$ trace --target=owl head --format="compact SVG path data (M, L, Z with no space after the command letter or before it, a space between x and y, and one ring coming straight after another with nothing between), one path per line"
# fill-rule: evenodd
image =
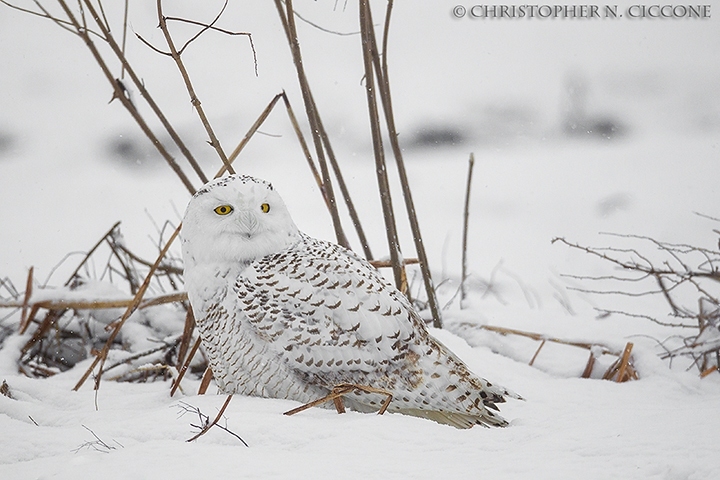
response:
M209 182L192 197L185 212L181 234L183 255L186 266L215 263L228 264L235 262L248 263L270 254L278 252L297 241L299 233L284 203L279 195L268 182L248 176L238 175L230 175Z

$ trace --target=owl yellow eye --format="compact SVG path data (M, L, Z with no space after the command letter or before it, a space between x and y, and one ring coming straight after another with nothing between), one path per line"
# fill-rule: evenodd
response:
M214 209L214 212L219 215L226 215L230 214L233 210L233 207L229 205L220 205Z
M270 206L268 203L265 203L261 204L261 211L264 213L268 213L270 210Z

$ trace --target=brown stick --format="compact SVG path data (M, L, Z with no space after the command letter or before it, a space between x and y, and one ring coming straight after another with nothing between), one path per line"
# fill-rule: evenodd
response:
M502 327L500 327L489 325L478 325L472 324L472 326L502 334L504 335L509 334L521 336L540 341L544 340L555 343L573 346L590 350L594 347L601 347L605 353L619 356L621 352L616 352L605 346L592 343L571 341L553 337L549 337L543 334Z
M229 156L227 162L231 164L237 157L251 138L265 121L276 104L278 100L282 97L282 92L274 97L263 111L237 146ZM224 164L214 178L218 178L227 171L227 167Z
M633 347L633 343L628 342L623 352L619 366L618 372L616 380L618 382L625 382L625 377L626 371L628 367L628 363L630 358L630 354Z
M533 365L542 348L543 348L547 340L545 339L543 339L532 358L529 363L528 365L531 366Z
M202 340L198 337L185 362L179 371L178 377L176 379L171 388L170 394L171 398L179 387L182 380L195 354L199 348Z
M30 322L27 317L29 302L32 295L33 277L34 267L31 266L28 272L28 275L26 283L26 288L24 298L21 309L21 319L19 327L19 333L22 334L25 332Z
M100 364L98 372L95 381L95 390L99 388L104 363L105 363L110 347L124 324L134 311L138 308L145 293L150 284L154 274L158 266L165 256L170 247L179 234L182 224L179 224L161 251L155 263L150 269L146 277L135 296L132 303L127 308L125 312L118 322L115 322L115 327L109 337L103 349L96 357L91 365L72 390L78 390L92 373L96 365Z
M365 86L375 162L375 167L389 251L396 288L405 293L407 292L402 290L405 276L398 236L388 177L379 119L377 102L374 83L374 75L371 46L370 31L373 27L369 15L369 7L366 0L360 0L360 22L362 42L362 49L365 72Z
M170 51L170 53L180 72L191 100L190 101L198 114L203 125L210 140L210 144L216 151L227 171L231 173L235 172L226 155L205 113L200 100L197 96L186 68L170 34L162 8L162 0L157 0L156 4L159 23L159 27L162 31Z
M391 261L387 260L372 260L368 262L374 267L377 268L387 268L392 266ZM418 264L419 260L416 258L403 258L402 262L404 266L414 264Z
M361 4L361 16L366 15L366 31L367 37L363 37L363 42L367 42L371 59L374 63L380 97L382 103L392 151L395 158L409 221L417 254L419 259L429 306L433 317L433 325L437 328L442 328L442 318L428 261L406 171L395 123L389 84L387 56L387 43L390 20L393 4L392 0L388 2L386 14L383 44L382 66L380 63L378 50L373 28L370 7L368 1L364 0ZM366 76L366 82L373 82Z
M183 330L182 339L178 351L177 367L180 367L184 362L191 341L195 326L194 313L191 305L186 311L186 317Z
M198 390L198 395L204 395L209 387L211 381L213 377L212 369L208 366L203 374L202 378L201 383Z
M90 0L84 0L86 7L100 29L106 41L122 65L123 73L127 72L140 94L160 121L172 139L186 158L202 182L206 183L208 179L191 153L145 87L144 83L137 75L124 54L124 43L125 39L123 34L123 48L118 45L109 29L101 21ZM176 164L170 164L171 168L175 169Z
M585 368L581 376L581 378L590 378L596 360L594 354L592 350L590 350L590 354Z
M384 414L393 398L393 395L388 391L364 385L354 384L340 384L333 387L330 393L323 397L286 412L285 411L284 415L290 416L326 402L333 401L339 414L346 412L342 401L339 402L340 408L336 400L349 393L355 390L359 390L368 393L373 393L387 396L378 412L378 416Z
M468 164L468 168L465 201L464 205L463 220L462 256L461 290L461 299L460 308L463 309L463 302L466 298L467 294L466 284L467 276L467 246L469 218L469 209L474 161L474 153L471 153Z
M43 320L28 342L23 347L21 351L24 356L32 347L36 343L42 339L54 323L63 316L66 310L62 309L63 310L52 310L48 311ZM31 313L31 318L35 317Z
M197 434L191 438L186 441L191 442L203 435L219 421L229 404L233 397L231 393L226 399L223 405L214 420L207 425Z
M69 286L72 282L80 270L85 264L96 250L100 247L104 241L112 235L116 228L121 224L120 220L114 224L88 252L80 263L69 277L63 286Z
M301 89L313 140L323 180L322 188L330 206L330 212L338 244L350 249L349 243L342 227L335 197L323 148L322 140L320 135L319 114L311 92L304 68L295 24L292 0L285 0L286 10L282 10L282 0L275 0L275 4L289 44Z
M148 138L175 172L192 195L195 189L175 161L156 136L142 117L136 107L125 94L123 90L122 83L114 77L106 63L92 41L87 30L80 25L64 0L58 0L65 13L81 38L82 38L106 77L114 89L113 98L117 98L131 115L143 132Z
M46 300L27 303L33 307L42 308L50 310L68 309L85 310L119 308L126 308L134 303L134 297L129 299L107 300L70 300L66 299ZM140 303L137 309L143 309L152 306L176 302L187 301L187 294L184 292L174 292L176 293L167 294L149 298ZM9 308L20 307L24 304L16 302L8 302L6 303L0 303L0 308Z

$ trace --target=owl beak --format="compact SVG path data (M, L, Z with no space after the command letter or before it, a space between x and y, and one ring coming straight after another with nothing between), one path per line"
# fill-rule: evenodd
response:
M256 216L253 212L247 211L242 211L238 216L238 223L240 227L242 235L247 238L251 238L257 231L259 225L258 220Z

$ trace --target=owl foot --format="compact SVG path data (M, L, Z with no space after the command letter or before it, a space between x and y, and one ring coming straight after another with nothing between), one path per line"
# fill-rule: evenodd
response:
M333 387L331 393L323 397L286 412L283 414L290 416L315 406L328 402L332 400L338 413L338 414L345 413L344 403L342 399L343 396L357 390L367 393L373 393L387 396L377 414L382 415L387 409L394 396L388 391L368 386L353 384L340 384Z

